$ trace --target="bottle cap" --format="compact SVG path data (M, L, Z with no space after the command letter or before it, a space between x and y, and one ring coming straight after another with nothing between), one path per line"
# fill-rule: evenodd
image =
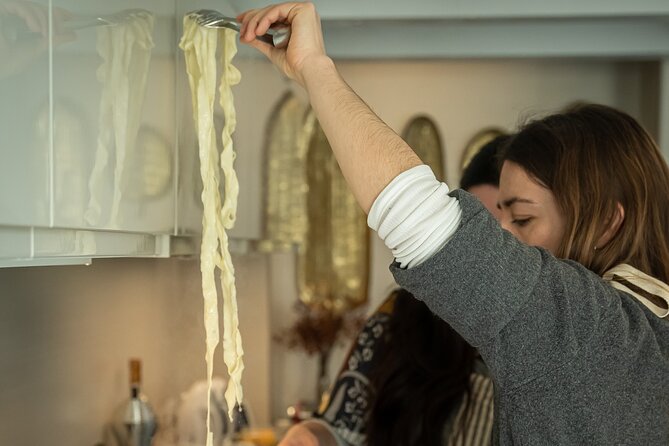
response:
M130 370L130 384L141 384L141 360L134 358L129 360Z

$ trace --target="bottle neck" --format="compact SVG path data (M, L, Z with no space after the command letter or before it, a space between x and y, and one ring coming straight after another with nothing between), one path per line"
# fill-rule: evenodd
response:
M141 360L134 358L129 361L130 371L130 380L131 398L135 399L139 398L139 392L141 380Z

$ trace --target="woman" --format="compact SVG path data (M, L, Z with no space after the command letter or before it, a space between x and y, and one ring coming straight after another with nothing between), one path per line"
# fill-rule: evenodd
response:
M486 368L476 351L445 322L437 318L423 303L418 301L406 290L399 289L394 291L365 324L333 386L327 405L318 415L316 420L310 420L292 428L282 441L281 446L313 445L377 446L400 445L406 446L490 445L493 415L492 384ZM476 196L493 215L498 215L497 201L499 177L498 150L508 137L500 136L482 147L465 168L460 185Z
M345 83L325 53L318 15L311 3L288 3L243 13L242 39L262 51L287 74L304 86L345 176L361 207L369 213L368 221L390 247L397 261L390 267L397 281L448 323L481 353L494 382L498 444L637 444L666 446L669 441L669 310L669 242L665 234L669 225L669 170L650 137L630 116L606 107L587 106L529 124L512 139L501 173L500 198L504 226L513 230L526 245L507 232L469 195L459 190L451 194L395 133L391 131ZM276 22L288 22L293 30L287 51L249 42ZM524 166L514 154L543 153ZM533 172L546 172L544 180Z

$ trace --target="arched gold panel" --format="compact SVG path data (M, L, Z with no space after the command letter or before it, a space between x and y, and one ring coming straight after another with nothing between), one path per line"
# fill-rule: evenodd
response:
M469 141L465 147L461 162L460 169L461 173L480 149L489 142L499 136L507 134L506 130L496 127L489 127L481 130L474 135Z
M306 160L307 183L309 190L307 196L307 206L308 226L304 243L300 246L298 265L298 282L301 301L312 307L322 307L337 313L341 313L366 303L369 271L369 235L365 215L347 186L327 140L314 115L310 114L305 123L305 133L311 135Z
M416 153L424 163L430 166L438 180L445 181L443 159L443 151L442 142L436 125L428 116L420 115L411 119L403 131L402 136L407 143Z
M267 127L265 147L264 208L264 238L258 245L258 249L266 252L293 249L303 241L306 231L306 195L308 188L306 182L305 160L309 135L304 134L304 121L309 107L291 92L287 92L279 101L272 113Z
M299 299L308 306L341 313L366 303L369 268L369 237L366 218L349 189L340 171L328 142L312 111L289 91L277 104L267 128L265 156L265 238L256 246L262 251L297 250L297 270Z

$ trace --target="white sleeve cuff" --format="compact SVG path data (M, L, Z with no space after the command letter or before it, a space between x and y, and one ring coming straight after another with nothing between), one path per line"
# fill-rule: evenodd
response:
M454 234L461 220L461 209L457 199L448 195L449 189L445 183L440 183L427 165L420 165L401 173L381 192L372 205L368 217L368 226L376 231L393 253L397 262L404 268L410 268L420 264L441 249Z

